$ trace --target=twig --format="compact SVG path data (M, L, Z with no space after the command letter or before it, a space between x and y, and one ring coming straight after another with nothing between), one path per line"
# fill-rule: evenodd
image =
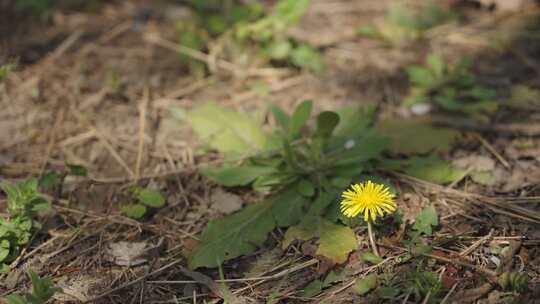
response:
M474 133L473 136L480 141L481 144L491 153L497 158L506 169L510 169L510 164L504 159L502 155L499 154L490 143L485 140L482 136L476 133Z
M465 256L471 253L477 248L481 245L486 241L491 238L494 232L494 229L492 228L489 233L485 236L481 238L475 242L470 246L459 253L460 256Z
M497 277L498 273L494 271L487 269L482 268L478 266L465 262L456 259L452 259L436 255L425 253L419 253L423 256L431 258L450 264L458 265L470 268L482 273L490 278L492 278ZM397 246L386 244L379 244L380 246L396 249L402 250L407 252L411 252L409 249Z
M93 302L106 296L113 293L133 285L147 278L148 277L152 276L161 272L182 262L183 261L179 259L166 265L150 273L148 273L134 280L116 288L110 290L99 295L95 297L82 302L83 303L88 303Z
M447 300L448 300L451 295L455 290L458 284L459 283L455 283L448 292L445 296L441 301L440 304L445 304Z

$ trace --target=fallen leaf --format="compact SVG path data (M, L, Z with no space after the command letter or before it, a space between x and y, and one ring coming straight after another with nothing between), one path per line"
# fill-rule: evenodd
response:
M370 274L361 279L356 280L355 285L355 290L359 295L363 295L367 293L373 289L377 286L377 275L375 274Z
M127 267L135 266L143 264L147 262L148 258L155 250L160 248L163 243L163 239L160 239L156 245L150 244L146 241L140 242L130 242L122 241L114 243L109 243L106 248L105 255L105 259L120 266L129 266Z
M334 263L339 264L343 263L347 260L349 253L356 249L357 245L356 237L354 233L349 227L335 224L317 216L308 216L300 224L290 227L286 232L282 247L287 248L293 240L308 240L319 237L319 245L315 254L328 258Z
M230 214L242 208L243 202L240 196L229 192L227 192L220 188L218 188L212 192L210 199L212 203L212 207L217 210L225 214Z

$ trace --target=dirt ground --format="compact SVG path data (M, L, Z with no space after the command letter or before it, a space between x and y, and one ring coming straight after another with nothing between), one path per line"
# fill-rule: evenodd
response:
M193 246L193 242L209 220L223 216L209 201L217 187L197 173L198 166L220 158L202 151L189 126L178 123L174 109L189 109L208 100L242 111L265 110L265 101L274 102L290 112L301 100L313 99L316 111L335 109L343 105L376 104L380 117L409 117L399 104L408 89L404 66L422 61L426 53L436 51L456 60L465 54L473 58L473 68L482 83L495 88L502 99L510 97L510 89L517 84L540 89L540 26L530 30L531 20L538 20L538 7L501 9L464 5L465 22L439 27L427 33L429 40L393 49L357 35L356 27L381 20L392 0L314 0L301 23L288 31L291 36L322 49L327 70L321 75L286 67L245 66L240 59L224 67L209 54L196 53L209 68L205 77L194 77L178 57L176 21L189 15L187 7L172 2L110 1L90 11L58 10L45 22L1 24L1 60L17 59L19 66L0 87L0 178L13 181L65 168L65 163L81 164L89 170L89 178L69 178L60 193L51 193L55 213L46 217L43 231L14 263L14 270L2 277L1 296L25 289L29 283L24 271L31 269L54 280L66 293L55 296L54 302L133 303L216 303L222 301L221 284L226 284L233 297L232 303L264 303L277 290L274 303L373 303L376 299L357 296L352 287L355 278L375 270L358 259L354 252L342 269L347 275L312 299L303 297L301 292L309 282L324 275L327 270L317 259L304 256L300 247L282 251L278 245L282 231L277 231L265 247L252 255L233 260L223 266L224 280L216 269L186 270L184 252ZM529 277L530 292L520 295L518 303L540 303L540 113L539 108L525 109L501 108L488 127L454 121L440 121L464 132L464 139L445 158L456 159L473 155L491 158L501 182L497 187L481 186L467 180L445 187L397 174L387 175L401 192L398 202L411 217L430 201L436 205L442 225L437 236L455 235L454 242L437 244L434 256L447 296L446 303L504 303L510 294L478 279L487 271L500 266L525 272ZM119 205L126 199L125 189L134 183L160 189L167 199L167 205L142 222L122 216ZM145 242L150 248L144 252L143 264L131 267L120 266L108 257L108 245L122 241ZM386 261L377 270L411 271L413 266L396 263L402 252L389 241L380 250ZM511 252L507 261L493 261L489 249L506 245ZM256 198L251 192L238 193L247 204ZM362 249L368 247L366 236L358 235ZM527 149L517 149L515 142L527 142ZM266 95L256 89L262 85L268 89ZM445 257L460 255L465 262ZM395 303L409 303L406 298ZM449 5L460 1L445 1Z

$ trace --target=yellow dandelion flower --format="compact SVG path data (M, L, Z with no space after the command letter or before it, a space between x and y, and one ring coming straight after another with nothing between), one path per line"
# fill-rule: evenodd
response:
M355 184L350 187L353 188L342 193L341 212L348 217L354 217L363 212L365 222L371 219L373 222L378 215L382 217L385 213L390 214L396 210L396 205L394 201L394 195L389 192L389 188L382 184L377 184L369 181L359 184Z

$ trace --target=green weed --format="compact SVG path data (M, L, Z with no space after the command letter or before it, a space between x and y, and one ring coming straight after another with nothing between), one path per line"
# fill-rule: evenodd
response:
M383 22L375 25L362 26L357 29L358 34L364 36L379 39L389 44L398 46L407 43L421 39L424 37L426 31L443 24L452 21L457 20L458 16L453 12L442 8L434 2L427 2L420 10L415 10L400 4L393 5L388 10Z
M33 233L41 228L41 224L33 218L39 211L46 211L50 210L50 203L38 190L38 179L32 178L14 185L6 182L0 182L0 188L7 194L7 206L8 218L0 218L0 271L3 272L9 271L9 263L16 259L22 249L30 240Z
M409 94L403 101L404 105L409 106L413 106L421 104L430 104L435 106L439 109L448 112L468 114L474 118L484 120L488 119L487 114L494 112L497 108L497 104L494 100L496 96L495 91L478 84L476 79L470 70L471 62L467 59L463 59L455 65L451 65L444 61L441 57L432 54L428 57L424 66L412 65L407 68L407 74L412 85Z
M307 10L310 0L279 0L271 12L265 13L263 6L256 2L242 3L238 1L191 1L195 14L194 20L183 21L178 23L179 41L182 46L201 51L208 49L210 43L226 45L228 50L226 55L248 60L252 57L281 64L287 64L317 72L323 71L324 67L323 61L319 51L308 45L287 37L286 32L291 26L297 23ZM180 59L187 62L192 72L198 75L204 74L204 66L200 63L182 54Z
M59 288L55 287L50 279L46 278L41 278L34 272L30 270L28 273L32 283L32 289L30 293L26 293L22 295L16 294L7 295L6 300L8 304L45 304L55 293L63 291Z
M165 199L159 191L157 191L139 187L132 187L130 191L135 201L135 202L129 205L123 207L122 212L131 218L138 219L143 218L146 214L149 208L159 208L163 207L166 203Z

